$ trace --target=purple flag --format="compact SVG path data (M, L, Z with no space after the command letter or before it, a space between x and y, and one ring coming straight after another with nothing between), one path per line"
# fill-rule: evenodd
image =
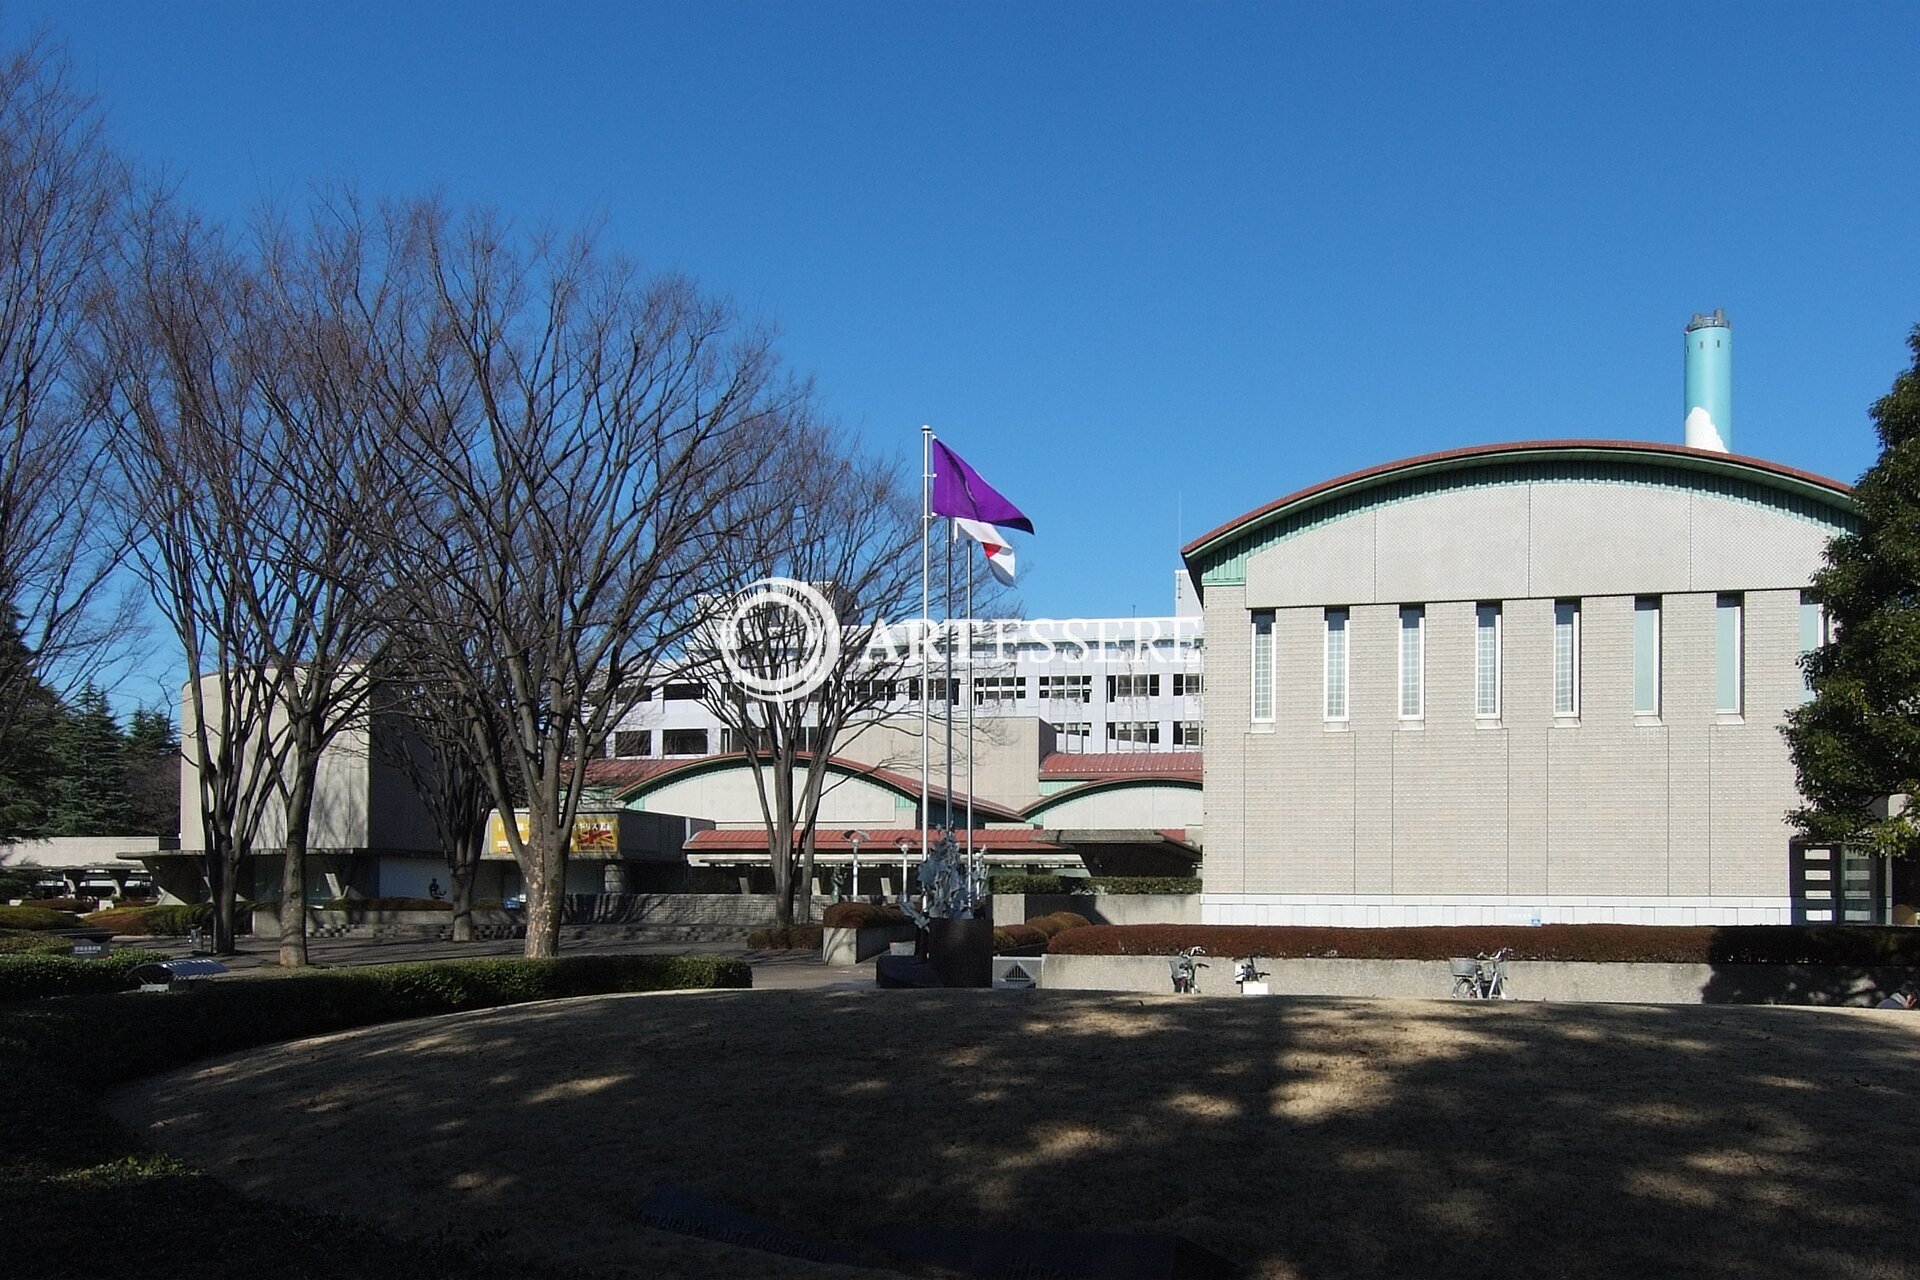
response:
M936 440L932 442L934 472L931 499L931 514L972 520L991 525L1033 532L1032 523L1020 510L983 480L970 466L942 442Z

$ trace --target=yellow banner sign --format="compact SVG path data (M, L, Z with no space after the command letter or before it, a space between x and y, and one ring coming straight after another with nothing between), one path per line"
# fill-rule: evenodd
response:
M618 814L576 815L572 831L572 851L576 854L614 856L618 848L617 834ZM489 821L488 848L493 856L512 857L512 851L500 813L495 812ZM529 820L525 815L516 815L516 823L522 842L530 840Z

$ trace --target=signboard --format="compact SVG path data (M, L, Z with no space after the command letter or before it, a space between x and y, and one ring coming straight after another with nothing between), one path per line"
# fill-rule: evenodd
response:
M618 856L618 813L576 815L572 832L572 854L583 857L614 858ZM490 817L487 844L488 856L512 858L512 852L500 814L496 812ZM522 814L516 816L517 830L523 841L530 839L528 818Z

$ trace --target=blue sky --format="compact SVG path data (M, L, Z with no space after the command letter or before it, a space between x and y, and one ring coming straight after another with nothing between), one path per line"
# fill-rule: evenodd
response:
M1030 617L1166 612L1179 543L1296 487L1402 456L1490 441L1578 436L1680 441L1682 327L1692 312L1725 306L1735 326L1734 449L1850 481L1875 455L1866 408L1908 361L1903 339L1920 314L1920 181L1909 130L1920 113L1920 5L847 4L14 3L0 12L8 44L44 23L110 109L114 139L216 216L301 198L311 182L350 179L371 195L436 189L533 220L601 218L607 240L653 265L681 269L780 325L790 363L815 375L828 408L912 473L925 421L1034 518L1038 536L1020 540L1023 601Z

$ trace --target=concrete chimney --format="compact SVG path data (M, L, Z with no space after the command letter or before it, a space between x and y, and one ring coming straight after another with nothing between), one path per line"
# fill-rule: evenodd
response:
M1684 443L1690 447L1722 452L1730 452L1731 426L1731 328L1723 309L1716 308L1710 317L1696 313L1685 328L1685 398Z

